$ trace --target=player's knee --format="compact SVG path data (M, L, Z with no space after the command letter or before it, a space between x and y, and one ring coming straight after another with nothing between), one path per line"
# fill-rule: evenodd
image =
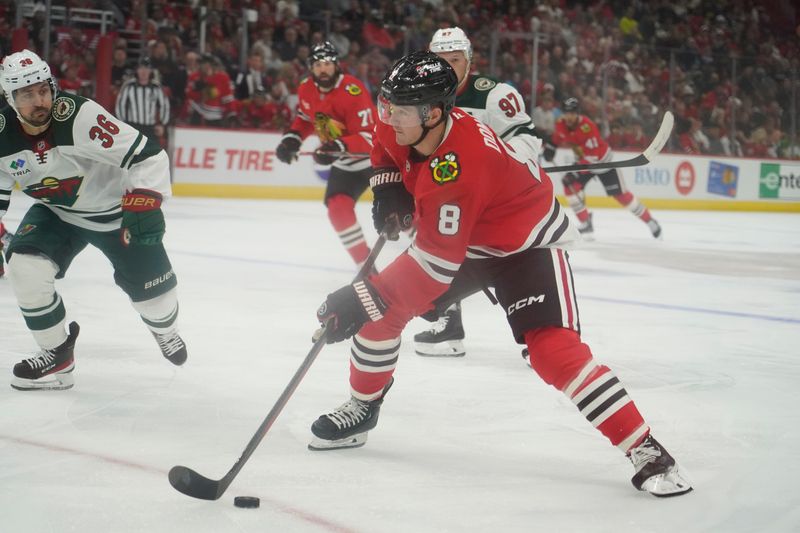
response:
M21 253L15 252L11 257L9 261L8 275L15 293L22 306L27 306L42 304L47 305L51 303L54 290L53 284L58 271L58 266L49 258L40 254Z
M562 183L566 194L571 195L576 194L581 191L582 187L580 182L573 173L568 173L562 177Z
M345 194L336 194L327 199L326 203L329 215L332 215L336 213L350 212L354 211L355 204L355 200L351 197Z
M530 354L530 365L545 382L561 390L575 377L592 357L591 351L587 345L581 342L580 336L573 330L560 327L545 327L526 332L524 337Z
M634 198L632 192L626 192L624 193L620 193L612 196L623 206L626 206L632 202Z

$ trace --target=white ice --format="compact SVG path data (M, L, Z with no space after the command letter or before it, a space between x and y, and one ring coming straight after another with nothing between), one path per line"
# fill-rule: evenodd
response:
M355 270L329 226L322 203L175 198L167 205L167 244L179 281L181 331L189 347L189 361L179 369L169 364L113 280L109 263L95 249L84 250L58 285L70 318L80 323L74 389L61 392L21 392L0 386L0 531L5 533L94 532L361 532L800 532L800 361L800 217L796 214L669 211L655 212L664 229L664 241L653 241L646 227L622 208L595 211L596 240L571 253L584 336L596 357L615 369L658 438L688 471L696 491L678 498L657 499L630 486L631 464L580 416L572 404L525 366L500 309L478 294L463 304L468 356L458 359L424 359L413 354L410 337L428 324L417 318L406 331L395 384L365 448L315 453L307 450L312 420L347 400L349 344L327 345L271 430L222 499L212 502L190 499L171 488L165 473L179 463L217 480L231 467L308 352L316 308L331 291L349 282ZM36 351L6 279L0 279L0 381L10 382L13 364ZM13 230L30 202L16 192L6 222ZM236 494L261 497L260 510L238 509L231 504ZM368 237L374 242L367 203L357 206ZM406 245L402 242L388 247L378 264L383 266Z

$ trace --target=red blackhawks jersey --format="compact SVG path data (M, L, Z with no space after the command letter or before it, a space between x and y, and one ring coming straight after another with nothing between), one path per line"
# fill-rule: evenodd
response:
M584 115L579 115L579 119L574 129L568 127L563 117L559 118L556 122L555 129L551 139L554 145L568 144L573 149L578 163L584 164L589 163L605 162L611 159L611 151L608 144L601 134L596 124Z
M372 137L374 126L375 109L369 94L360 80L348 74L343 74L330 92L321 92L310 77L305 79L298 88L297 115L290 128L299 133L303 140L314 132L319 138L321 144L333 140L341 140L350 152L368 153L372 147ZM365 157L359 158L341 158L332 165L347 170L361 170L369 167L369 159Z
M380 122L376 127L376 137L371 159L374 168L400 172L406 189L415 197L417 231L413 244L387 268L379 274L370 278L381 295L391 306L400 306L403 311L419 315L429 310L433 301L447 290L465 258L481 259L508 256L533 247L564 247L577 239L577 232L556 200L550 179L534 160L518 155L487 126L458 107L451 112L442 142L432 155L423 160L407 146L397 145L393 128Z

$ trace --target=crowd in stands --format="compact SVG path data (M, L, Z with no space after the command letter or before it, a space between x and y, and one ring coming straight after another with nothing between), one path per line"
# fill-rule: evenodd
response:
M283 130L292 119L298 84L306 74L309 46L330 39L340 52L342 68L361 79L373 94L391 62L405 52L425 48L436 28L458 25L470 36L474 49L473 69L513 84L524 96L537 126L552 130L565 97L578 97L584 113L603 126L614 148L636 150L646 146L668 108L677 116L670 150L682 153L800 158L800 125L795 115L800 107L800 13L790 2L666 0L539 0L406 0L207 0L205 47L202 51L198 0L148 0L146 28L142 33L141 0L66 0L68 6L113 9L120 29L146 34L145 51L171 100L175 124ZM49 59L63 89L91 94L95 59L88 34L75 29L53 35ZM128 39L121 36L116 39L112 79L117 88L133 71L139 57L131 57ZM43 9L35 9L34 17L23 19L29 30L32 48L42 50ZM507 38L510 32L539 32L537 84L532 87L532 40ZM1 33L8 40L14 19L13 4L0 4ZM243 7L258 14L247 22L249 49L241 52ZM493 35L499 36L495 55L491 55ZM240 56L248 58L240 69Z

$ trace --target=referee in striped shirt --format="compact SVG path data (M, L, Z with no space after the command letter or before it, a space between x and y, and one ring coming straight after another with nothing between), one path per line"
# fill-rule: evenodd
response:
M169 100L160 84L152 79L152 66L149 57L142 57L138 64L135 78L126 81L121 88L116 103L115 113L116 117L136 128L147 137L159 140L164 136L165 128L170 118L170 109Z

